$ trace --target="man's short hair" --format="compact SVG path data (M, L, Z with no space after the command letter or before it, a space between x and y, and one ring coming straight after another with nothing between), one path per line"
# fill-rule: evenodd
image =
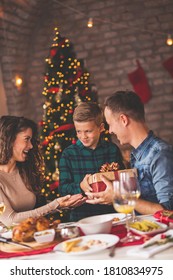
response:
M114 93L114 94L107 98L104 105L109 108L112 112L113 113L122 113L128 116L136 121L140 121L144 122L145 121L145 117L144 106L140 98L135 92L126 90L127 91L118 91Z

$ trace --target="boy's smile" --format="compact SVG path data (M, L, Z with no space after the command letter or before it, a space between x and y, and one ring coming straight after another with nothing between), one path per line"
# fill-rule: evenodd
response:
M74 123L78 139L81 141L84 146L89 148L91 149L95 149L98 143L100 136L100 134L103 130L104 132L104 124L102 123L99 127L96 125L94 120L90 121L84 122L77 122L75 121Z

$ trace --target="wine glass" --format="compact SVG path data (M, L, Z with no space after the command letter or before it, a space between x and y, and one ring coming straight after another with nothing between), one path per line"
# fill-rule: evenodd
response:
M114 192L113 201L113 205L116 211L122 213L126 214L126 222L127 234L125 238L121 239L122 242L132 242L136 240L140 239L140 237L134 235L130 232L128 218L128 214L132 213L135 207L137 199L139 198L140 194L140 190L139 190L137 182L136 177L133 171L120 171L119 174L119 187L116 183L116 187L113 188Z
M138 179L137 180L137 176L134 171L133 174L135 176L132 177L131 184L135 185L136 191L137 200L139 198L141 194L141 190ZM132 222L133 222L137 221L136 214L135 215L135 210L133 210L132 213Z

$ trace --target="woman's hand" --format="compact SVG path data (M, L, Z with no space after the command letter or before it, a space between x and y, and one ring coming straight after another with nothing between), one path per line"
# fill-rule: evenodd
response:
M86 202L86 197L82 197L84 196L81 194L76 194L74 195L67 195L63 197L57 198L59 205L60 208L74 208L81 205Z
M102 175L101 178L102 180L106 185L107 186L105 191L92 193L93 192L88 192L84 193L86 194L88 198L87 198L86 202L90 204L111 204L113 200L113 186L112 182L108 180Z

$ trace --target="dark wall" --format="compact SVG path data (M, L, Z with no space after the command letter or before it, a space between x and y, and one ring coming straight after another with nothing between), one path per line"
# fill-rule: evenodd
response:
M58 25L60 34L70 39L74 46L78 58L84 59L92 81L98 89L99 100L102 105L106 96L120 89L132 89L132 85L128 79L128 74L136 69L136 58L140 61L148 80L153 97L145 105L147 121L156 134L173 144L173 79L162 64L165 60L173 56L173 47L165 44L167 34L173 30L173 0L120 0L83 0L79 1L75 0L54 1L38 0L26 1L9 0L1 1L0 14L0 57L4 86L7 97L8 110L10 114L23 115L27 116L38 121L42 118L42 105L44 100L42 96L43 82L43 76L45 68L45 59L48 54L54 33L53 28ZM16 90L12 81L15 74L22 74L24 81L24 85L21 91ZM87 28L87 21L89 17L94 17L94 28Z

